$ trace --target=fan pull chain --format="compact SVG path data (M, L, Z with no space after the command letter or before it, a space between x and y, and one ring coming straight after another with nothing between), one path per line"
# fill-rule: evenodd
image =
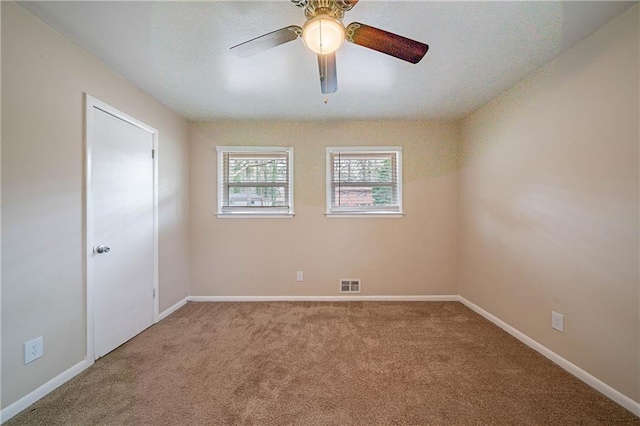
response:
M324 75L325 77L323 83L325 90L325 92L328 91L328 82L327 78L328 76L328 62L326 59L324 62ZM320 38L322 44L322 21L321 19L319 28L320 32ZM326 95L323 101L325 103L323 104L328 104L328 98ZM321 50L322 48L323 47L321 43Z
M324 62L324 75L325 77L323 83L325 90L325 94L328 90L328 62L326 59ZM324 102L326 104L328 103L328 99L325 95Z
M323 89L322 91L326 93L327 89L327 69L326 60L322 62L324 62L324 68L323 73L324 77L321 82ZM322 25L322 20L320 20L319 23L319 38L321 55L324 54L323 49ZM328 101L325 96L324 104L325 102L325 105Z
M322 19L320 19L319 24L319 41L321 54L324 54L323 47L322 27Z

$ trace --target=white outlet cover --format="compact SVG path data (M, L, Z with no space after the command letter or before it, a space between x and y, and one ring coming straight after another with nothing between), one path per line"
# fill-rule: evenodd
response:
M296 278L298 282L302 282L304 278L303 277L303 271L297 271L296 274Z
M43 355L43 338L41 335L40 337L24 343L24 364L27 364L39 358Z
M561 314L552 311L552 328L553 328L561 332L564 332L563 327L564 316Z

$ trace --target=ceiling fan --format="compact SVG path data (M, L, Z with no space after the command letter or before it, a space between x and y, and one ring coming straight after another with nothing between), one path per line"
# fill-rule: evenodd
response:
M304 9L306 21L302 27L295 25L289 26L260 36L230 48L232 52L241 57L248 57L285 43L301 38L307 47L317 54L320 75L321 89L323 94L333 93L337 91L337 77L335 52L343 43L345 39L352 43L375 50L412 63L417 63L426 55L429 45L360 23L354 22L345 27L342 22L345 12L351 10L358 0L291 0L294 5Z

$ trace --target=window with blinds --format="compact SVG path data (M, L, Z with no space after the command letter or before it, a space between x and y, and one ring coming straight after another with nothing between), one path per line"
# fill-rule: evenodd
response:
M292 160L293 152L292 148L272 147L218 147L218 215L239 215L246 214L271 215L293 215L293 173Z
M402 214L402 204L401 147L359 147L355 148L327 148L327 214L386 214L395 215Z

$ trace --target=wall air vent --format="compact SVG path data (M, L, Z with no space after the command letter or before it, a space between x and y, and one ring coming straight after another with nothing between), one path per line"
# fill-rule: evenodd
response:
M340 292L343 293L360 293L361 284L360 279L341 279L340 282Z

